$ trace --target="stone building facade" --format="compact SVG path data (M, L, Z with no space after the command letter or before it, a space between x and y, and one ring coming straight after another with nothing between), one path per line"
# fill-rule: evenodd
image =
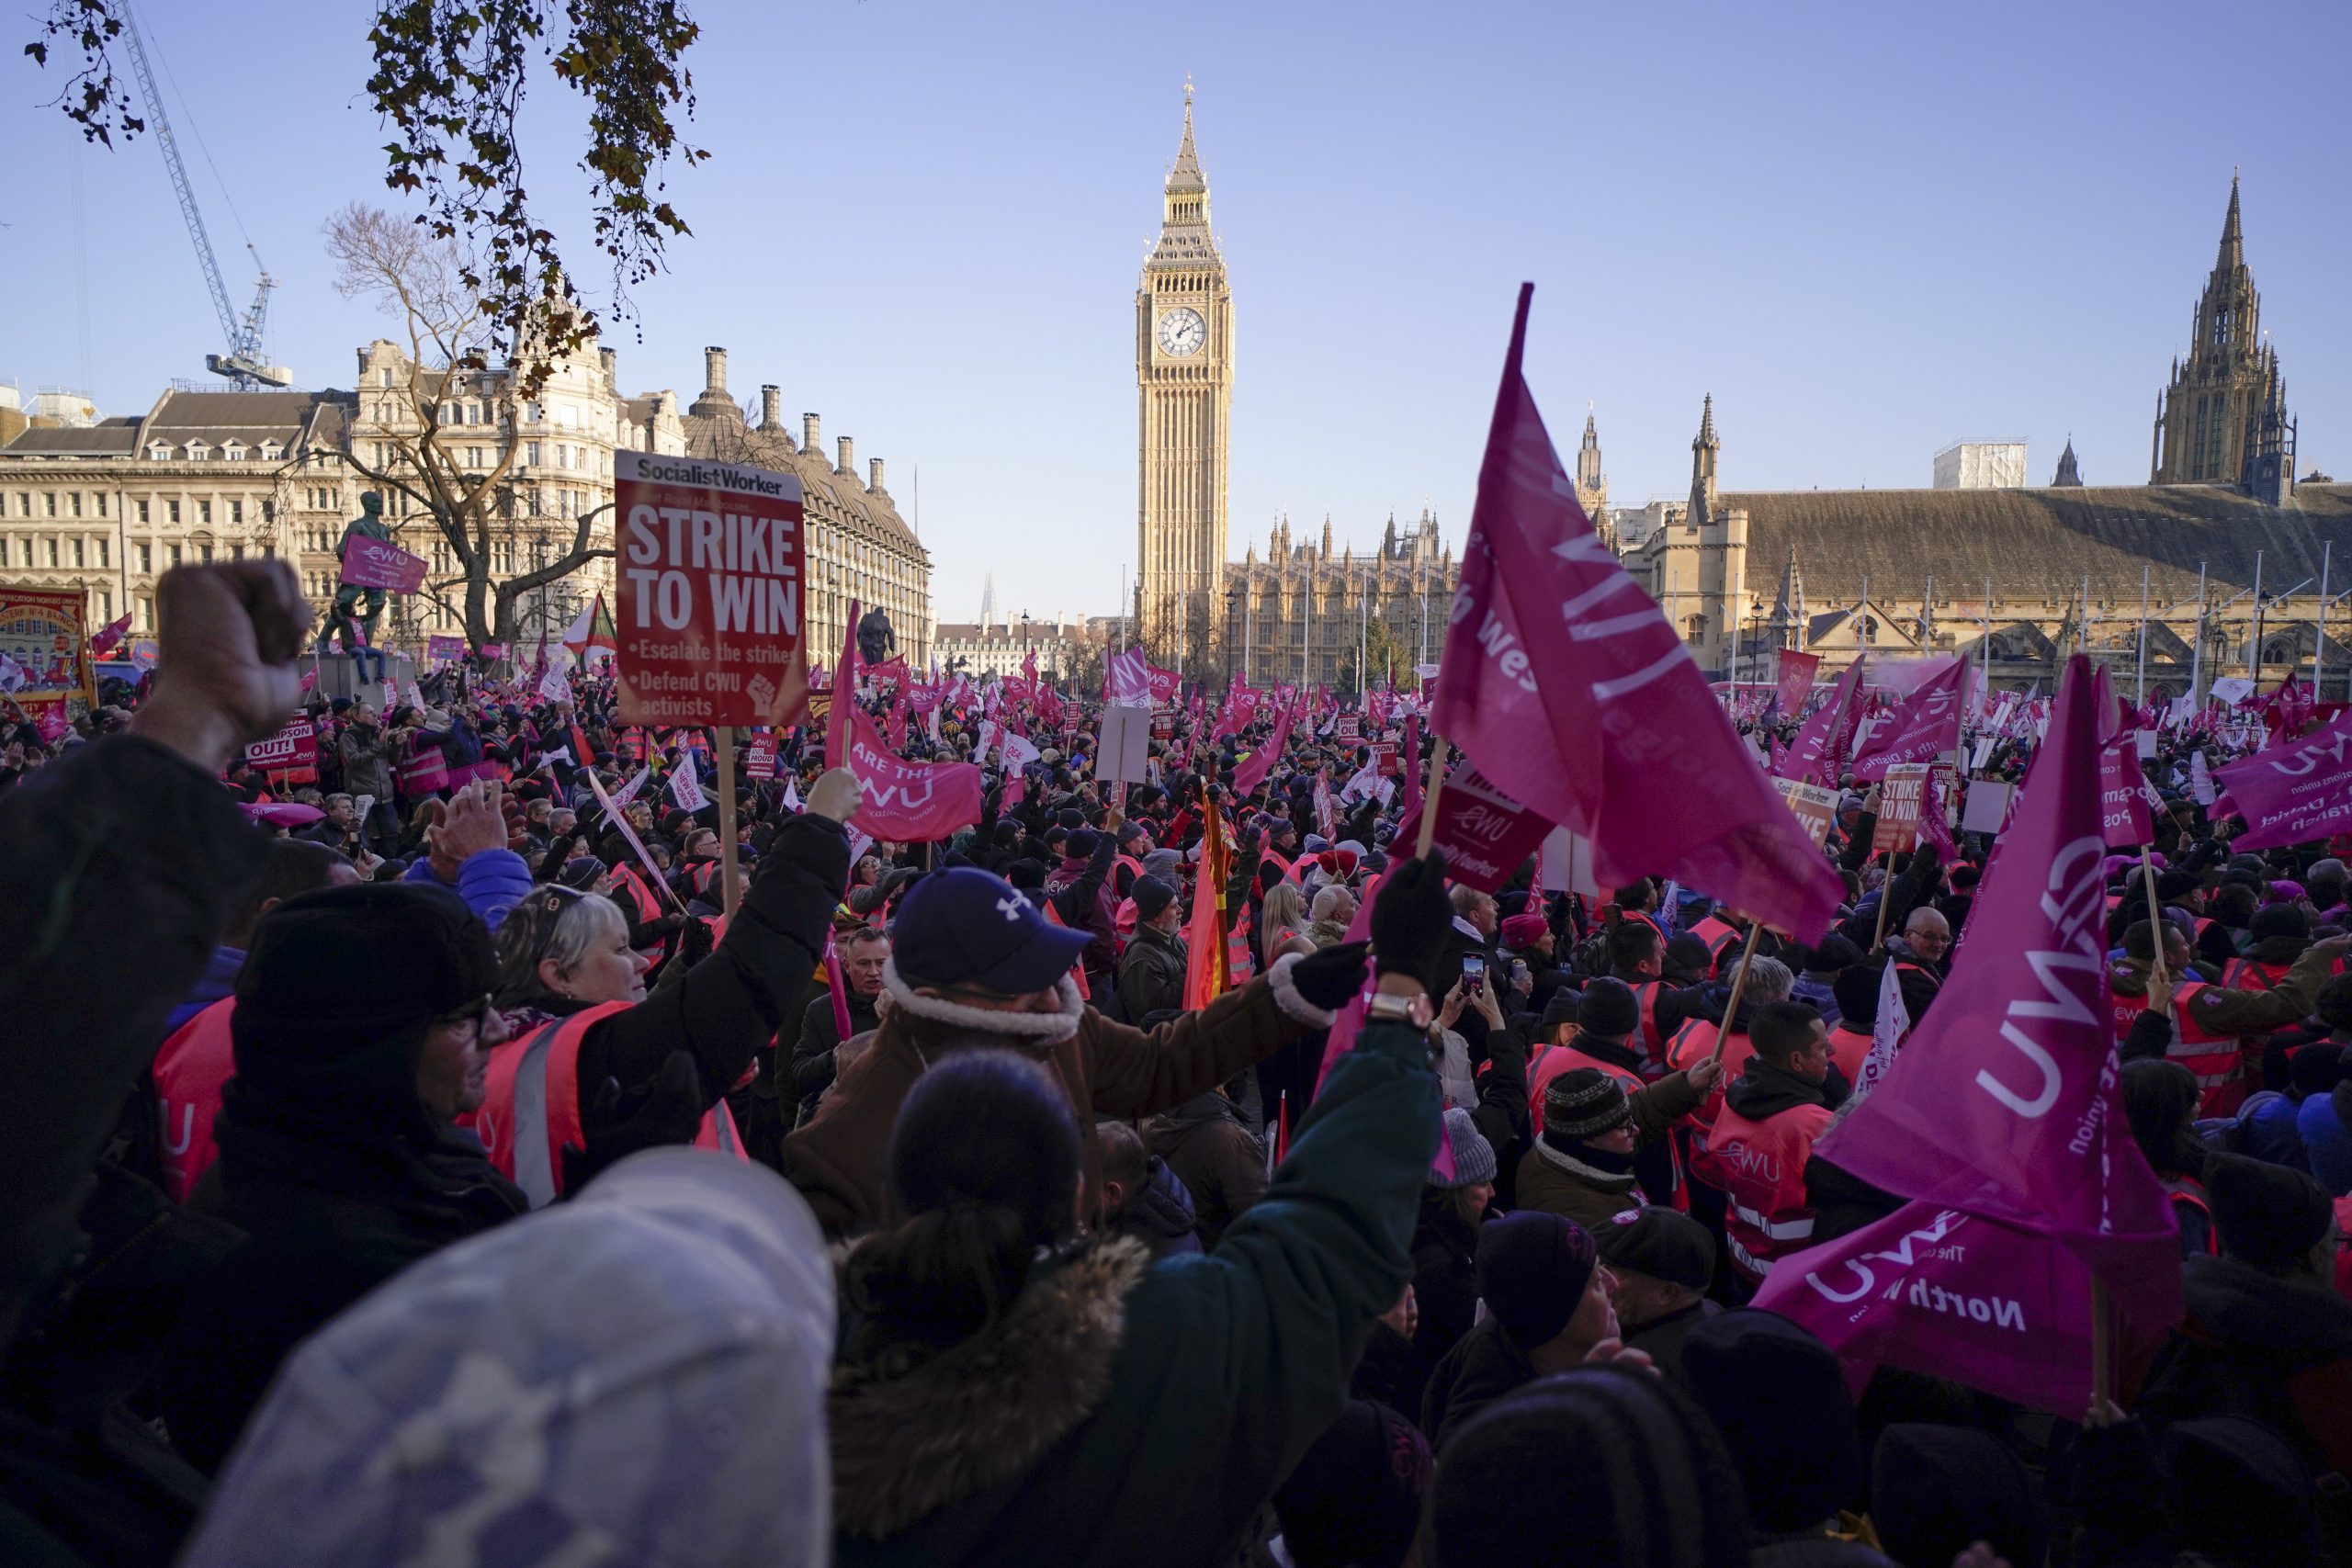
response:
M1033 618L1011 615L968 623L937 622L931 649L943 674L962 673L976 682L988 675L1020 676L1026 660L1033 654L1040 674L1058 678L1091 664L1088 654L1090 644L1099 652L1101 637L1086 621L1061 617Z
M1332 523L1326 517L1319 542L1306 537L1294 542L1286 516L1272 525L1262 562L1253 543L1243 562L1225 568L1220 649L1227 665L1257 685L1294 681L1334 686L1351 677L1359 648L1372 643L1371 628L1384 626L1400 685L1409 684L1412 664L1436 662L1443 644L1458 570L1434 516L1425 509L1417 524L1400 531L1392 515L1376 549L1365 555L1335 545ZM1385 678L1386 662L1374 652L1369 670L1374 684Z
M349 391L165 391L144 415L107 418L82 428L32 425L0 448L0 575L20 582L85 589L96 625L130 610L134 635L153 632L154 580L175 564L261 557L291 560L315 609L332 603L339 567L333 552L368 481L360 468L384 471L418 430L411 366L397 345L380 339L357 351L357 384ZM805 415L805 443L772 436L778 389L762 389L768 417L756 428L706 407L713 389L684 412L673 391L621 395L615 352L591 346L559 367L534 400L510 404L500 371L458 376L424 371L446 449L461 474L492 471L512 446L492 537L493 576L509 578L561 558L588 515L594 544L610 547L613 453L620 448L684 455L693 443L800 473L808 496L809 645L821 660L841 644L841 601L851 591L890 607L903 649L921 654L929 645L928 558L882 489L880 459L860 482L845 439L841 468L802 456L815 447L816 414ZM516 622L518 643L559 635L594 593L611 592L612 560L602 557L524 598ZM401 647L462 629L461 604L429 593L395 597L380 631ZM455 571L457 563L433 521L395 487L379 487L398 542L430 562L429 584ZM724 352L712 351L719 401L724 402Z

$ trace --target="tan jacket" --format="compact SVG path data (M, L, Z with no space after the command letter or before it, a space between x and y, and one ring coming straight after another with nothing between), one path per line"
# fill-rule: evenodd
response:
M914 995L891 964L885 969L892 1006L871 1047L845 1068L810 1122L789 1135L782 1145L782 1170L807 1199L829 1235L854 1234L886 1222L886 1153L892 1126L907 1094L941 1051L967 1046L982 1036L1038 1061L1062 1084L1080 1123L1088 1192L1101 1191L1101 1152L1092 1123L1097 1116L1130 1120L1170 1110L1210 1089L1312 1029L1328 1028L1332 1017L1300 997L1288 974L1297 959L1287 957L1261 977L1210 1004L1148 1032L1113 1021L1080 1001L1065 980L1065 1011L1058 1014L996 1014ZM1077 1026L1057 1042L1042 1043L1039 1036L1068 1029L1072 1017Z

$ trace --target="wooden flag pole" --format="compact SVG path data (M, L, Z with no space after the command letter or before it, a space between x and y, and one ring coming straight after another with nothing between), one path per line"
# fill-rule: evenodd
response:
M715 728L717 759L723 909L730 922L737 910L740 896L737 808L735 780L735 729L731 727Z
M2150 911L2154 956L2152 963L2154 973L2160 980L2165 976L2164 935L2165 928L2155 889L2155 878L2152 864L2150 846L2143 843L2140 848L2143 885Z
M1720 1065L1736 1018L1736 1010L1747 982L1749 964L1755 954L1763 929L1762 922L1752 919L1724 1012L1710 1058Z
M2093 1403L2095 1407L2102 1406L2113 1399L2114 1392L2111 1304L2106 1282L2094 1274L2092 1289L2092 1309Z
M1430 733L1431 750L1427 767L1416 858L1425 858L1430 852L1433 843L1439 803L1443 781L1442 761L1448 749L1447 741L1432 727Z
M1885 852L1884 877L1880 890L1881 897L1877 910L1872 951L1878 950L1883 942L1894 879L1893 863L1894 850L1891 845Z

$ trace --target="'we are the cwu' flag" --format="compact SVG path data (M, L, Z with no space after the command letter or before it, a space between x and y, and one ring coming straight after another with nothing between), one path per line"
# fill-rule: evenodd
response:
M1509 796L1589 841L1601 886L1621 886L1660 872L1810 942L1830 923L1841 885L1736 732L1701 671L1655 602L1615 560L1580 508L1522 376L1521 361L1532 286L1523 284L1497 400L1437 683L1431 725Z
M2071 1415L2088 1400L2092 1279L2102 1280L2134 1330L2164 1329L2178 1319L2181 1303L2177 1231L2168 1199L2128 1129L2106 996L2099 706L2088 660L2071 660L2047 739L2030 765L2020 806L1978 891L1977 939L1962 949L1948 983L1868 1099L1824 1138L1815 1152L1853 1176L1911 1201L1906 1209L1864 1232L1779 1260L1754 1303L1804 1324L1849 1360L1875 1358Z

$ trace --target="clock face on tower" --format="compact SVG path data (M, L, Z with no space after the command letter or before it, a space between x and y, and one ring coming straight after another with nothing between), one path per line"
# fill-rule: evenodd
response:
M1179 308L1162 313L1158 321L1157 341L1161 353L1171 357L1185 357L1199 352L1205 343L1205 324L1201 313L1190 308Z

